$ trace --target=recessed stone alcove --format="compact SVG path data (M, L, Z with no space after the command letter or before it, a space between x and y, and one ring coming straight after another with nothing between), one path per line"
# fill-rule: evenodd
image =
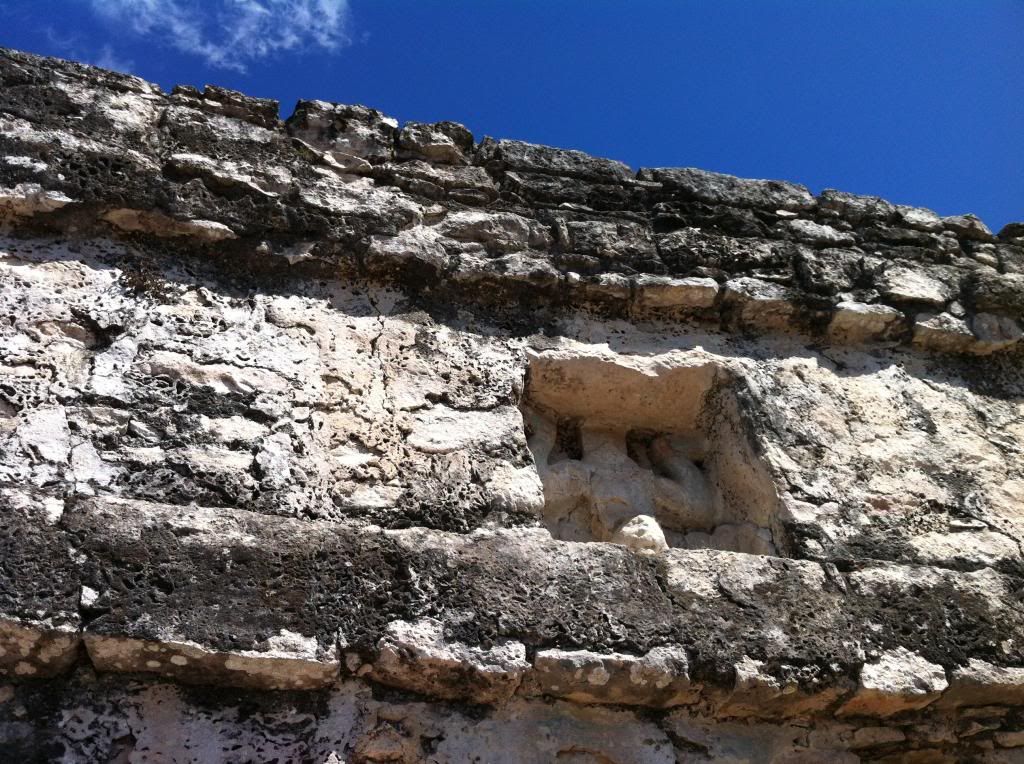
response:
M750 429L743 420L735 375L722 364L705 355L653 357L550 351L532 356L522 406L528 442L544 487L543 522L556 539L621 543L637 551L653 553L669 547L696 549L707 548L767 555L783 554L786 546L779 517L779 498L769 471L751 441Z

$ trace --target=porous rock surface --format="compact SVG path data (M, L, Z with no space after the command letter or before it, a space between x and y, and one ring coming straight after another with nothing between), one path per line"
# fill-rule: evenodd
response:
M1020 320L1024 311L1024 227L1014 223L995 235L973 215L946 217L873 198L688 169L640 169L578 152L474 136L458 123L404 124L365 107L304 100L283 123L276 103L209 86L165 92L134 77L0 49L0 748L12 758L64 761L569 762L1024 761L1024 414Z

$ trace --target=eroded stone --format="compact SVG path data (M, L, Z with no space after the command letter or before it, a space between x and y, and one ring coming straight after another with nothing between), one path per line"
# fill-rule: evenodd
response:
M903 712L922 708L936 701L949 685L942 667L928 662L918 655L902 648L884 653L877 661L865 664L861 671L858 688L853 697L842 706L838 713L844 716L866 716L887 717Z
M679 648L653 648L641 657L614 653L608 655L584 651L549 650L539 651L534 661L534 670L530 677L531 691L569 699L577 702L668 707L691 704L697 701L700 687L690 682L686 652Z
M452 698L487 704L504 702L515 692L530 664L526 662L525 645L514 641L504 641L488 649L467 646L444 638L443 624L434 619L423 619L416 622L395 621L389 625L378 647L378 654L367 675L376 681L438 697Z

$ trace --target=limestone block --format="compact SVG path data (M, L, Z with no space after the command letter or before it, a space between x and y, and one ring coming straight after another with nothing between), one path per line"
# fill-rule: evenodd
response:
M588 299L603 302L625 304L631 299L633 292L633 285L629 277L616 273L602 273L580 283L580 290Z
M448 266L449 256L439 240L439 234L432 228L416 227L400 233L396 236L373 236L368 252L368 261L374 265L393 265L411 261L425 264L437 270L443 270Z
M507 640L487 649L445 640L443 623L435 619L427 618L415 622L397 621L391 623L377 646L378 653L367 676L378 682L439 697L465 700L485 704L497 704L508 700L518 687L530 665L526 660L525 646L519 642Z
M498 445L515 436L515 431L521 420L518 411L512 407L502 407L490 412L466 412L439 405L430 409L413 414L409 423L410 432L407 441L410 446L427 454L445 454L475 445L485 447Z
M42 213L52 212L75 202L63 192L44 189L40 184L32 183L20 183L11 188L0 187L0 212L5 211L18 216L30 216Z
M630 223L625 223L598 221L571 221L564 224L568 237L567 244L571 252L603 258L625 263L656 258L656 249L652 233L646 226Z
M843 680L817 687L802 687L795 678L781 679L768 672L764 662L744 656L734 667L735 680L732 689L716 704L716 714L723 717L776 719L812 715L834 706L837 700L848 694L852 688L852 683ZM790 673L795 673L792 667L783 667Z
M855 239L850 233L840 231L828 225L816 223L812 221L803 219L789 220L785 227L797 240L821 247L837 247L850 246L855 243Z
M638 288L637 305L643 308L664 309L682 308L687 309L703 309L713 307L719 292L719 284L712 278L690 277L681 279L661 276L641 275L635 280Z
M202 93L192 87L179 85L172 90L172 97L179 99L204 111L236 118L267 128L275 128L278 124L279 101L248 96L240 92L212 85L206 85Z
M1008 316L1001 316L988 313L978 313L971 319L971 328L976 339L969 349L974 353L984 355L1013 347L1019 342L1024 333L1017 321Z
M904 317L902 312L890 306L878 304L868 304L852 301L843 301L836 305L828 330L830 338L843 342L858 343L878 340L884 338L902 323Z
M498 196L498 189L496 183L483 168L473 166L432 164L416 159L389 166L399 187L412 191L423 187L415 184L429 184L431 195L441 199L446 193L452 198L466 204L486 204L495 200Z
M915 316L913 328L913 344L919 347L936 351L952 353L960 353L968 351L975 343L975 337L964 320L953 316L948 313L922 313Z
M45 623L0 616L0 676L23 678L49 678L65 672L74 664L78 657L81 639L77 629L71 626L55 627Z
M552 266L549 260L539 253L525 252L514 252L498 257L480 257L464 254L459 259L459 269L451 276L455 282L470 283L485 280L493 283L499 281L518 286L527 285L551 289L558 287L563 275Z
M78 658L80 646L80 579L77 561L73 559L68 538L60 526L64 510L64 499L26 486L18 488L0 487L0 650L0 676L23 678L43 678L55 676L69 669Z
M928 662L919 655L903 648L897 648L882 654L877 661L865 664L861 670L859 684L855 693L838 711L839 716L862 716L887 717L904 712L922 708L936 701L949 685L942 667Z
M706 171L693 168L665 168L649 169L645 168L639 172L639 177L663 183L667 187L691 198L710 203L767 209L802 210L813 208L815 200L806 187L791 182L772 180L744 179L725 174Z
M614 182L632 181L633 174L629 167L621 162L591 156L579 151L556 148L513 140L496 140L486 137L481 143L478 150L478 159L481 164L496 163L510 170L520 170L587 180Z
M942 222L945 228L952 231L962 238L985 242L994 239L991 230L977 216L970 214L950 216L942 218Z
M869 222L873 220L887 220L895 214L895 206L887 201L879 197L854 194L833 189L825 189L817 198L819 209L828 211L835 214L844 219L856 224Z
M970 296L973 302L973 307L980 312L988 312L1000 315L1019 316L1024 315L1024 273L1011 272L1001 273L989 268L981 268L974 276L973 282L970 286Z
M901 205L896 205L896 210L897 214L904 224L915 229L928 232L933 232L940 231L943 227L943 219L931 210L924 208Z
M785 331L793 328L793 321L796 310L791 294L785 287L753 277L742 277L725 282L723 294L725 304L735 306L740 323L751 328Z
M460 241L479 242L489 249L501 252L507 252L526 249L533 243L543 243L545 234L536 223L513 213L492 213L473 210L456 212L447 216L438 228L444 236Z
M113 209L103 215L103 219L122 231L133 232L141 232L163 237L192 237L201 241L214 242L238 238L228 225L208 220L175 220L157 212L128 209Z
M204 386L222 394L232 392L236 393L267 392L284 393L290 389L288 382L276 373L261 368L236 366L222 363L198 363L183 354L167 351L159 351L151 354L143 361L137 362L136 367L142 373L154 376L164 376L194 385Z
M1015 667L997 666L982 660L971 658L966 665L955 668L950 673L949 688L938 705L945 707L996 705L1017 706L1024 704L1024 667Z
M359 157L375 165L393 158L398 121L377 111L363 106L335 104L317 100L300 100L294 113L287 121L289 133L318 149L326 151L339 161L343 162L350 157Z
M71 448L70 433L65 409L54 406L43 406L25 411L17 428L17 434L22 443L30 448L44 460L57 463L67 463Z
M322 603L347 587L348 575L343 563L353 555L336 548L341 539L328 527L314 527L293 519L265 517L254 523L255 513L156 504L99 497L80 502L61 519L76 536L83 584L83 603L95 616L85 632L86 648L95 666L102 671L155 673L183 681L269 689L309 689L328 685L338 677L337 634L340 622ZM146 561L141 572L132 568L140 560ZM325 558L314 563L318 552Z
M190 684L208 684L266 690L310 690L328 687L340 677L340 664L336 648L323 650L315 639L284 630L266 641L266 650L218 651L195 643L173 639L164 640L148 640L92 633L87 630L84 636L84 643L93 666L99 671L139 673L153 673Z
M919 270L898 266L893 266L886 269L884 273L876 279L879 288L885 298L897 303L922 303L942 307L953 297L951 289L943 282L929 276Z
M996 237L1005 241L1020 241L1024 240L1024 222L1010 222L1003 226Z
M695 703L699 699L700 685L690 682L686 652L680 647L659 647L639 656L616 653L604 654L581 650L563 650L553 649L538 651L529 683L529 692L566 698L575 702L650 706L664 708Z
M440 122L432 124L407 122L397 135L399 157L412 157L443 164L461 165L468 164L474 145L473 136L463 125L452 122Z
M919 561L928 564L952 566L968 566L972 568L1000 567L1005 568L1020 564L1021 559L1020 550L1015 540L1000 533L981 530L961 530L947 533L935 531L913 536L907 540L916 552Z
M184 179L199 178L206 184L216 190L232 190L275 199L278 195L277 190L283 191L289 184L291 174L282 168L265 167L261 169L260 176L253 175L255 169L244 163L214 159L200 154L184 153L176 153L169 158L164 168L165 174ZM279 176L283 174L288 181L275 183L268 182L268 177Z

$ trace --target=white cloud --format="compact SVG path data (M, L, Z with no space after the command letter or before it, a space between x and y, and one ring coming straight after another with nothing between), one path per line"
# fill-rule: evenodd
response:
M51 26L43 26L43 32L52 50L47 52L62 57L103 68L121 72L132 72L135 68L134 60L119 56L110 44L104 44L98 52L80 32L74 31L62 34Z
M90 62L101 68L124 72L129 72L133 70L135 66L134 61L130 59L125 59L116 55L111 45L107 44L102 47L99 55Z
M310 47L334 50L348 44L348 0L89 0L94 12L125 29L186 53L199 56L212 66L244 72L248 64L281 52Z

